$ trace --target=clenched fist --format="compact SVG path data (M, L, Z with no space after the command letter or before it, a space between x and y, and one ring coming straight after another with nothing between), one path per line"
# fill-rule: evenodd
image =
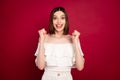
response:
M79 39L80 34L81 33L76 30L74 30L72 34L72 37L73 43L77 43Z
M38 31L40 37L40 41L44 41L46 36L47 32L43 27L42 29Z

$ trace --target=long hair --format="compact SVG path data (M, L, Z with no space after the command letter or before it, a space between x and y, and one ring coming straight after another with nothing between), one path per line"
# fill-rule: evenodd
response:
M54 13L58 11L62 11L65 15L65 21L66 21L64 29L63 34L66 35L69 33L69 27L68 16L66 10L62 7L57 7L53 9L50 14L50 18L49 31L50 34L55 34L55 29L53 25L53 17Z

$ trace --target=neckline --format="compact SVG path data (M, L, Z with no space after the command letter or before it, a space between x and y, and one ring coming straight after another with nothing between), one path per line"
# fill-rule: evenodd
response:
M46 42L43 44L54 45L73 45L73 43L46 43Z

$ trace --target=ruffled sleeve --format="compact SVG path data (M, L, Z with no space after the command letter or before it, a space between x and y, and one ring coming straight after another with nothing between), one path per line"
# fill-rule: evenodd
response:
M79 41L78 44L80 51L81 55L84 56L84 54L81 48L81 45Z
M38 45L36 51L34 55L37 56L40 50L40 43L38 41Z
M84 54L81 48L81 45L79 40L78 45L80 52L81 55L84 56ZM75 68L74 64L75 66L75 53L73 56L73 67L71 68Z

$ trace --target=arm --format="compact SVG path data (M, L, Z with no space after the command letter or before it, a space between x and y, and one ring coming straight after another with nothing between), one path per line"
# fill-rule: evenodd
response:
M45 66L45 61L44 48L44 43L46 35L46 33L45 29L41 29L40 31L39 29L39 34L41 39L39 39L39 46L38 44L39 48L38 54L36 59L36 61L35 59L36 64L40 70L43 70Z
M36 59L36 64L40 70L43 70L45 66L45 62L44 49L44 42L40 41L40 46L39 44L40 47L39 52Z
M77 43L76 41L74 44L75 54L75 66L80 72L84 67L84 62L85 62L84 58L82 54L83 54L81 50L79 44L78 46L79 42L79 39Z
M80 72L84 67L84 62L85 62L84 58L82 54L83 54L79 43L81 43L79 41L79 37L80 33L79 32L75 30L72 34L72 39L74 44L75 56L75 66Z

